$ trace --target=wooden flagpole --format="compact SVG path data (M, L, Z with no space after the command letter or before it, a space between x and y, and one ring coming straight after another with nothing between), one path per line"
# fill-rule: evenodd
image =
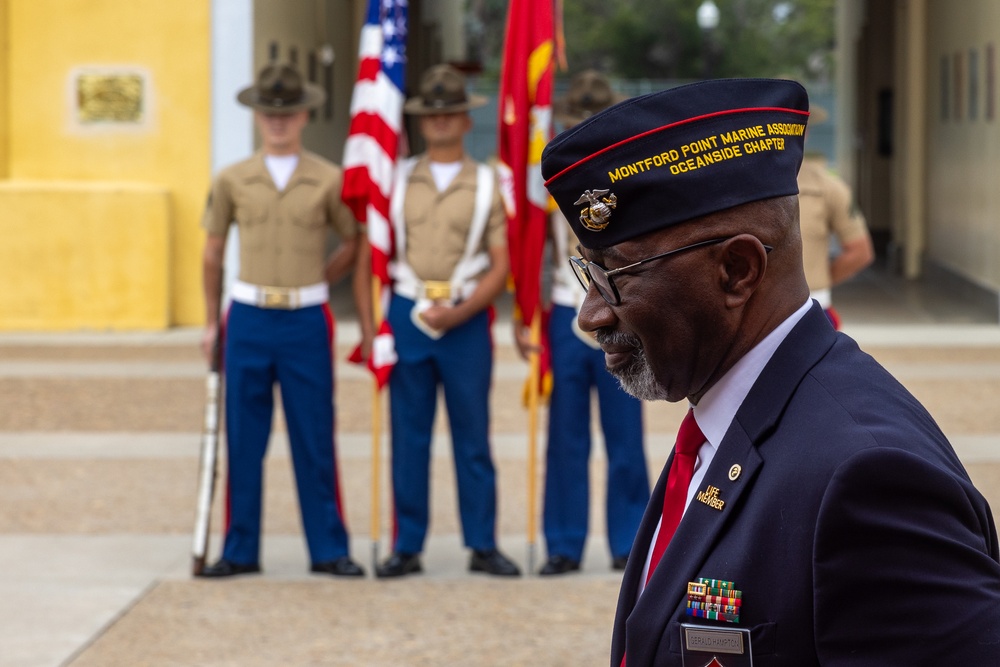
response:
M378 565L381 530L381 510L380 506L381 490L381 437L382 407L381 393L377 375L372 374L372 423L371 427L372 433L371 456L372 462L370 536L372 547L372 563L373 571L377 569ZM381 286L378 276L372 275L373 318L375 325L374 330L377 334L382 321ZM373 349L369 354L375 354Z
M527 520L527 561L529 574L534 572L535 554L535 545L537 530L537 510L536 506L537 492L537 443L538 417L540 390L539 381L541 332L541 319L540 309L536 309L530 329L531 350L529 357L529 380L528 409L529 415L528 434L527 491L528 495Z

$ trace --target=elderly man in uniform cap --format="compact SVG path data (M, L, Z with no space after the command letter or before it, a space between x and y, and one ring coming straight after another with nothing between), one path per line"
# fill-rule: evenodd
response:
M645 400L687 401L691 406L642 520L622 582L612 641L611 665L749 665L760 666L1000 664L1000 571L997 536L989 507L926 409L851 339L834 331L820 306L811 300L803 273L796 180L809 104L803 87L792 81L742 79L704 82L632 99L607 110L555 138L543 153L542 168L548 187L579 237L583 257L571 260L587 294L578 319L582 330L594 332L604 351L607 366L629 392Z
M589 465L591 441L591 390L596 390L607 458L606 525L613 570L623 570L637 529L649 498L649 481L643 443L642 402L626 393L604 367L604 356L592 335L581 331L575 321L584 298L568 261L578 242L558 210L552 214L553 270L548 336L553 383L549 406L543 521L548 557L538 574L557 575L580 570L588 530L589 514ZM573 77L568 94L554 104L555 118L563 127L571 127L624 98L614 92L606 76L594 70L584 70ZM529 333L524 325L516 325L516 341L524 357L530 348Z
M389 379L392 444L392 473L395 531L393 551L377 569L378 577L397 577L422 571L420 559L429 525L430 454L438 388L442 386L450 424L464 544L472 550L469 570L497 575L519 575L518 567L496 548L496 484L489 439L489 395L492 365L489 307L504 287L508 269L505 218L494 171L473 161L464 152L463 139L473 123L467 111L486 102L479 96L467 96L463 74L448 65L431 67L422 77L419 96L407 101L404 112L418 116L420 131L426 143L427 152L398 165L390 214L395 233L395 254L391 268L395 286L387 317L394 333L398 359Z
M222 170L214 180L203 224L208 233L204 256L204 288L208 319L203 342L206 354L219 334L219 295L227 228L234 220L240 231L240 272L231 292L232 302L225 324L225 409L228 447L227 524L222 557L202 571L201 576L220 577L259 572L263 466L271 427L274 383L280 385L298 491L301 516L313 572L341 576L363 576L363 569L350 558L335 457L333 386L334 319L329 306L328 284L342 278L355 263L359 226L340 198L342 175L340 168L302 148L301 136L311 110L324 102L324 90L305 82L292 66L273 64L262 69L255 85L240 91L237 101L253 109L263 149L252 157ZM355 279L355 296L360 310L368 308L368 288L362 276ZM339 247L327 257L327 242L331 228L340 238Z

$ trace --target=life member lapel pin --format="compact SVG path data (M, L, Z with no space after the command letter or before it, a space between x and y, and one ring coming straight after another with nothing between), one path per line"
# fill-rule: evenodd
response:
M722 511L727 503L720 496L720 488L708 484L706 489L697 493L695 497L696 500L718 511ZM728 476L729 480L734 482L738 480L742 472L742 467L738 464L733 464L728 471Z
M706 489L697 493L696 500L716 510L721 511L724 509L726 502L719 497L720 492L720 488L710 485L708 485Z

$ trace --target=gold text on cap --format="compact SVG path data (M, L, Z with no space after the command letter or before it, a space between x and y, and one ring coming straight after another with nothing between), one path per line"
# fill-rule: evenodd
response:
M728 476L730 481L736 481L739 477L741 473L742 469L739 464L735 464L730 468Z
M611 211L617 206L617 197L607 189L601 190L586 190L573 205L588 204L587 208L581 209L580 222L585 228L594 231L600 231L606 228L610 221Z

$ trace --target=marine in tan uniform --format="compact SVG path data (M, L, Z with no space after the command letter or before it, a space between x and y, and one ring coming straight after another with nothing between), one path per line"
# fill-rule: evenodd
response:
M220 172L214 181L203 222L207 235L203 264L207 322L203 343L206 352L220 333L219 297L227 230L234 222L240 229L240 274L232 289L232 304L225 322L225 402L228 452L227 519L223 552L219 561L203 570L201 576L219 577L260 572L259 562L264 460L271 428L274 385L279 384L288 430L303 525L313 572L342 576L363 576L363 570L350 558L335 459L333 391L333 358L334 318L329 306L328 284L345 276L356 260L359 226L340 199L342 176L340 168L302 148L301 135L310 111L325 100L323 89L305 82L291 66L273 64L262 70L256 84L240 92L237 100L253 109L263 148L257 154ZM355 293L360 309L367 305L367 289L361 276L356 278ZM328 256L327 243L332 230L341 239L338 248Z
M852 194L848 185L829 170L823 156L806 153L798 175L800 222L803 245L803 264L811 296L824 308L835 327L839 328L839 317L832 305L831 288L849 279L871 264L875 257L872 242L863 214L855 209ZM811 123L824 122L826 111L814 105ZM832 240L836 241L837 253L832 256Z
M464 76L450 66L440 65L429 69L422 78L419 96L406 102L405 111L418 116L420 131L427 145L426 153L399 164L390 209L396 245L391 271L395 283L387 317L394 334L398 360L389 378L392 443L392 474L395 528L393 552L377 569L378 577L397 577L421 571L420 557L428 529L431 442L438 390L443 389L452 439L461 523L466 546L472 550L469 570L497 575L516 576L520 569L496 548L496 478L489 443L489 395L493 355L488 311L505 284L508 269L505 216L494 171L475 162L464 153L463 138L473 125L468 110L484 103L482 97L466 95Z

